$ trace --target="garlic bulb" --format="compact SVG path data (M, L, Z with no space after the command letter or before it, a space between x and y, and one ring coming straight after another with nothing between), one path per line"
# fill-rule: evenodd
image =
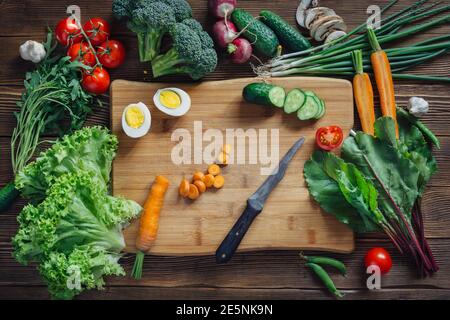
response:
M408 108L409 112L413 115L417 117L420 117L424 115L428 112L429 108L429 104L425 99L418 97L412 97L409 99Z
M31 61L34 63L38 63L42 61L45 57L46 56L46 52L44 47L43 44L32 40L29 40L20 46L19 51L20 55L24 60Z

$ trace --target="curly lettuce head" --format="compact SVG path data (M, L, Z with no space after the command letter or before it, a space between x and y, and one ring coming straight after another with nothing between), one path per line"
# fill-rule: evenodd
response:
M107 187L88 172L80 171L79 172L66 174L58 178L48 191L48 197L38 205L27 205L18 216L19 230L13 239L14 253L15 258L21 263L38 262L40 271L49 288L50 293L56 298L69 299L83 290L102 287L104 275L123 275L123 270L118 263L120 252L125 246L122 229L132 219L137 217L141 210L140 205L133 201L107 195ZM75 281L72 287L68 282Z
M22 171L17 174L15 181L16 188L20 191L23 197L30 199L32 203L39 203L45 198L47 190L55 182L57 178L67 173L71 173L81 171L88 171L98 179L105 185L109 182L111 170L112 162L116 154L118 146L118 141L116 136L110 134L108 129L98 126L93 127L87 127L65 136L46 151L40 154L36 161L26 166Z

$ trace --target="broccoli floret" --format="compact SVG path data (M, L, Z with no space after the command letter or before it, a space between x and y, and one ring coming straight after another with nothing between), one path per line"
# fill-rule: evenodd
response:
M136 0L114 0L112 6L112 11L115 17L119 19L126 17L130 17L131 13L134 9L137 2Z
M214 71L217 65L217 55L214 49L209 45L212 41L208 34L208 38L199 36L199 32L189 27L183 23L177 23L170 29L170 34L173 43L171 48L167 53L160 55L153 60L152 65L153 74L155 78L166 75L181 74L188 74L192 79L197 80L203 77L207 74Z
M214 47L214 43L212 39L207 32L204 31L202 26L197 20L193 19L187 19L181 22L193 30L197 32L198 36L200 37L202 41L202 45L205 49L208 48L212 48Z
M170 6L173 9L177 22L180 22L186 19L188 19L192 17L192 9L189 3L185 0L160 0Z
M163 37L168 31L172 25L176 22L174 13L171 7L161 1L147 0L140 0L135 6L131 13L132 18L127 24L130 30L136 33L138 38L138 44L140 59L141 62L145 62L153 60L159 53Z

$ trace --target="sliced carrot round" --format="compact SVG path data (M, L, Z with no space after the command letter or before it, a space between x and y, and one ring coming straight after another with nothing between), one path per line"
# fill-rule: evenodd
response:
M195 181L199 180L203 182L204 180L204 175L205 177L204 173L203 173L199 171L198 171L194 173L193 177L193 181Z
M194 183L194 184L198 189L200 193L200 194L205 192L206 191L206 187L205 183L199 180L196 180Z
M214 184L213 184L215 188L219 189L223 187L225 182L225 180L223 176L219 175L215 177L215 179Z
M214 175L212 176L216 176L220 174L221 172L221 168L216 164L211 164L208 168L208 173Z
M207 188L209 188L213 186L214 185L215 177L211 174L207 174L206 176L205 174L205 178L204 182Z
M187 179L183 179L180 184L179 189L179 194L183 197L187 197L189 194L190 184L188 180Z
M192 184L190 184L189 193L188 195L189 199L194 200L195 200L199 197L200 193L196 185Z

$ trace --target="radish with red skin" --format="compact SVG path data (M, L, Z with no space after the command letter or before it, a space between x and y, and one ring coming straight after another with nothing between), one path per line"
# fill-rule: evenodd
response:
M210 11L215 17L220 18L224 18L226 19L233 11L237 5L237 1L235 0L208 0L208 3Z
M213 35L216 42L220 47L225 48L227 47L227 45L237 38L239 35L238 31L236 27L231 21L225 22L225 20L220 20L215 23L213 27Z
M239 39L235 39L232 43L228 44L228 53L230 54L230 58L232 62L238 64L242 64L248 61L252 55L253 51L251 44L247 39L243 38L237 38Z

